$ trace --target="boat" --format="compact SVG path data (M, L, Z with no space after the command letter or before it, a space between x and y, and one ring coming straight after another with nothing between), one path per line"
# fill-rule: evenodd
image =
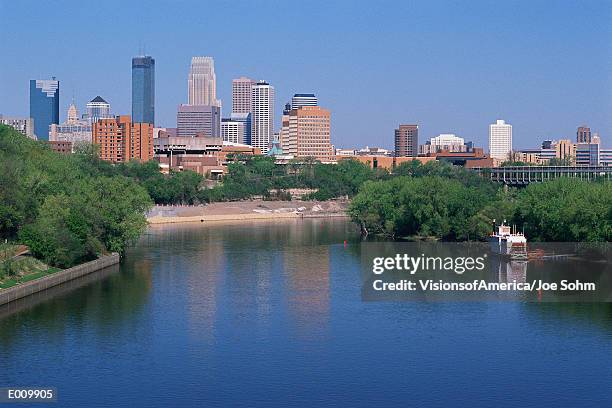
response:
M495 254L502 256L507 256L513 259L528 259L526 236L523 233L516 231L516 227L511 227L506 224L506 219L498 226L495 225L495 220L493 220L493 233L490 235L489 239L491 251Z

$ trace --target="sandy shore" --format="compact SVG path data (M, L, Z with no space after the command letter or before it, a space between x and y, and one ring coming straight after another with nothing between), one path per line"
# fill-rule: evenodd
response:
M216 203L200 206L155 206L147 215L147 219L150 224L181 223L188 222L209 222L253 220L287 219L323 217L347 217L346 210L349 202L343 201L329 201L325 202L309 201L242 201L238 202Z

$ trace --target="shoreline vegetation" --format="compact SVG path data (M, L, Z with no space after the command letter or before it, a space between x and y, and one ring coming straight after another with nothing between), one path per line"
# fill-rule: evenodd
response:
M65 269L112 252L121 253L141 235L149 223L192 220L201 222L255 219L271 219L341 215L348 214L366 233L393 239L429 239L450 241L484 240L491 230L492 220L507 220L525 231L530 240L549 241L612 241L612 183L559 179L518 189L506 189L466 169L441 162L421 164L417 161L403 163L391 173L383 169L372 169L367 165L354 160L343 160L335 165L322 164L312 159L291 162L285 166L275 166L274 158L265 156L235 156L229 158L228 170L221 182L210 182L201 175L190 171L162 174L156 161L113 164L100 160L95 145L81 145L74 154L64 155L51 151L44 142L31 140L9 127L0 125L0 239L5 242L27 246L32 257L53 268ZM6 261L0 263L0 280L6 277ZM302 190L301 201L292 200L294 190ZM174 215L166 210L176 207L184 209ZM331 208L335 203L342 203L341 208Z

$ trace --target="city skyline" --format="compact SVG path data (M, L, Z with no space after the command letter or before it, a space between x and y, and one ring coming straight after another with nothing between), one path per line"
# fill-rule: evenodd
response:
M489 124L500 118L514 125L514 146L519 148L532 146L532 139L572 139L578 126L585 124L600 134L604 145L611 144L612 120L607 113L612 109L611 74L606 62L610 54L609 38L612 31L608 24L611 6L585 7L563 1L550 11L543 2L515 5L474 2L468 6L448 3L402 5L376 10L367 5L351 10L341 3L325 5L311 42L300 41L294 35L278 36L269 45L274 57L266 58L251 46L261 42L264 34L282 30L287 21L249 39L244 26L235 34L215 21L205 27L195 23L186 7L178 7L167 15L169 22L176 25L176 32L147 33L149 37L143 40L138 30L162 17L154 8L144 10L142 21L120 34L112 34L111 38L122 40L120 44L102 43L89 59L75 56L86 44L109 34L107 27L88 33L85 37L71 36L74 46L67 50L57 39L67 34L66 18L53 9L41 11L26 1L18 4L0 3L1 15L21 15L20 20L4 19L0 32L6 40L6 55L13 62L0 68L0 113L13 117L27 116L27 84L28 79L56 77L61 81L60 122L65 120L65 113L72 96L79 108L99 94L112 104L116 113L125 114L131 111L131 78L129 64L141 43L146 40L146 53L156 58L156 125L174 126L177 105L186 102L185 85L191 58L196 55L210 55L215 59L217 98L223 102L222 116L228 117L231 107L231 81L242 76L269 81L276 89L275 117L280 119L284 104L294 93L313 92L334 115L332 142L338 147L373 145L392 147L392 131L401 123L417 123L423 140L441 133L452 133L486 147ZM263 3L257 14L272 22L281 14L302 15L300 22L312 17L314 12L298 7L291 13L286 5ZM202 46L188 38L222 35L231 40L239 37L246 43L242 53L218 40ZM366 38L349 25L370 18L386 27ZM409 14L417 17L412 28L393 26L398 19ZM589 20L591 24L576 30L567 29L567 22L574 18ZM360 81L369 82L368 95L374 103L370 105L362 103ZM331 15L340 9L347 11L346 20L333 27ZM92 15L97 10L74 3L72 10L84 16ZM347 28L351 37L345 48L336 35ZM210 15L219 17L230 10L222 6L212 6ZM22 40L34 44L34 51L22 57ZM299 49L294 52L283 51L288 41L298 41ZM84 24L76 20L69 30L87 32ZM110 50L114 53L112 59L95 58ZM127 5L127 12L135 11L135 5ZM274 126L277 131L281 125L276 119ZM487 38L480 37L483 32L491 33ZM475 24L468 31L465 24Z

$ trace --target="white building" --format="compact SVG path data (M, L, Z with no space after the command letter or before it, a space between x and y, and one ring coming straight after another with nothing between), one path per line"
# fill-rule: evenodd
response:
M220 106L220 102L216 98L216 77L214 69L214 61L212 57L193 57L189 74L188 83L188 101L189 105L197 105Z
M489 135L489 149L490 157L501 160L506 160L510 159L512 148L512 126L503 120L497 120L495 124L490 124Z
M432 138L423 145L419 145L419 155L426 155L438 153L443 151L452 152L466 152L467 150L464 139L453 134L440 134L440 135Z
M34 130L34 122L32 118L28 118L8 117L0 115L0 124L6 125L12 127L19 132L30 138L35 139Z
M454 134L441 134L438 136L430 139L430 144L433 146L439 146L443 147L445 146L460 145L464 145L465 143L463 138L458 137Z
M221 132L222 140L226 142L245 144L246 142L246 137L245 126L244 122L236 121L231 120L233 119L222 119L221 126Z
M251 146L261 149L262 154L267 154L274 131L274 102L275 98L274 87L263 80L253 85L252 90L252 96L251 103L252 107L251 122Z
M251 106L252 88L256 81L246 77L240 77L240 78L232 80L232 113L243 114L251 113L252 109Z
M78 111L73 102L68 109L67 118L66 122L59 124L51 124L49 128L49 140L52 141L71 142L74 144L80 142L92 143L92 123L86 119L79 119Z

